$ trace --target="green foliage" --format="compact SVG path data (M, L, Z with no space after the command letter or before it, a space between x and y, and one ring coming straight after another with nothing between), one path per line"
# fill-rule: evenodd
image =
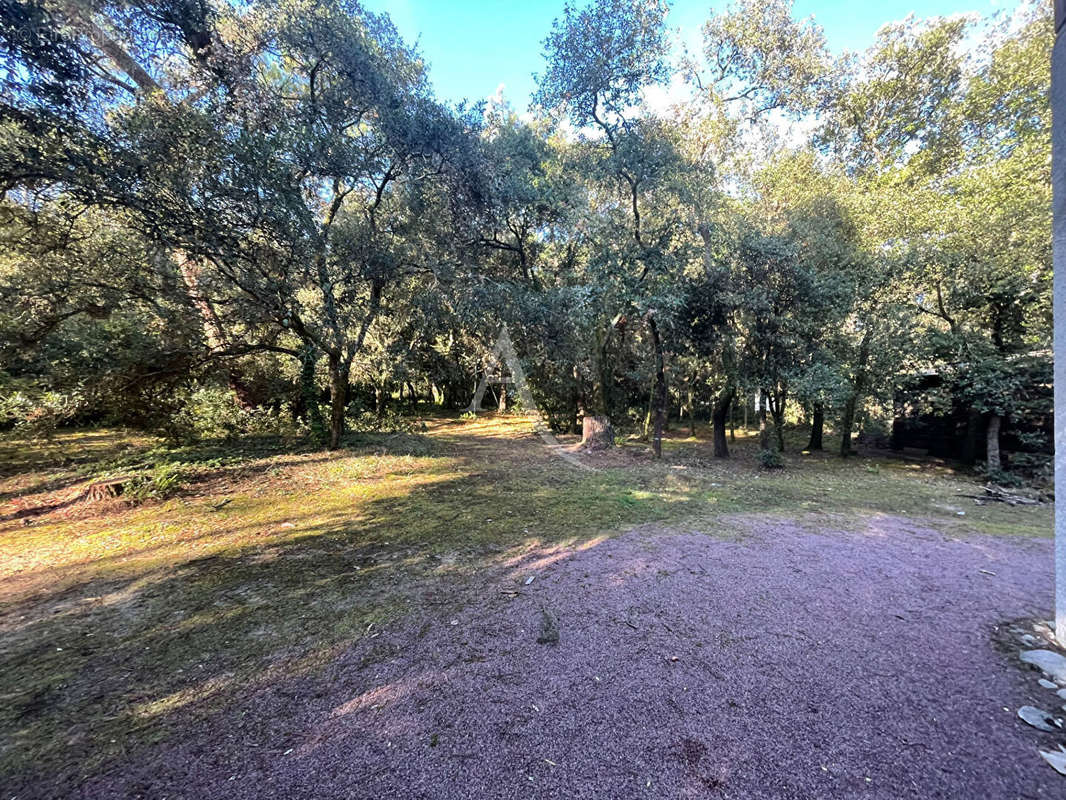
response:
M342 0L192 4L177 2L41 6L36 0L4 0L0 62L11 87L0 99L0 353L13 385L0 392L0 424L37 436L69 423L122 422L185 441L228 440L259 430L337 447L346 426L362 432L405 430L399 414L431 403L462 410L486 368L487 349L505 323L514 338L536 404L556 430L573 430L583 411L611 416L619 429L641 427L662 394L704 416L732 394L764 393L778 429L798 404L826 415L846 452L869 404L889 408L908 375L936 373L940 385L922 407L996 414L1005 419L1005 440L1036 454L1050 398L1045 389L1051 301L1048 63L1052 33L1050 9L1034 4L982 28L969 18L907 19L884 26L866 52L833 57L815 20L796 20L790 0L742 0L708 18L696 53L679 53L665 4L659 0L596 0L566 7L548 31L532 117L519 116L501 93L483 106L453 108L436 101L422 54L401 39L388 17Z
M757 456L758 462L761 468L769 470L780 469L784 468L784 461L779 451L772 449L760 449Z
M173 414L165 424L166 436L173 442L183 444L214 440L227 441L247 434L265 434L293 437L303 432L292 420L291 410L286 404L277 412L267 408L246 408L242 406L233 390L207 386L196 390L184 397L177 412Z
M148 500L160 500L168 498L179 490L188 479L190 474L186 465L179 463L162 463L149 471L138 474L128 482L124 490L124 496L132 502L142 502Z

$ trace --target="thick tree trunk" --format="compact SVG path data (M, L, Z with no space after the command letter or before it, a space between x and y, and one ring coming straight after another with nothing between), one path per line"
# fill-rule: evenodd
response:
M598 450L611 448L614 444L614 432L610 420L604 416L585 415L582 422L582 437L581 444L582 448L590 450Z
M348 398L349 365L342 360L339 355L330 354L329 359L329 371L331 402L329 440L328 447L333 450L338 448L344 431L345 414Z
M806 450L809 451L823 451L824 415L824 404L816 401L813 405L812 423L810 437Z
M712 410L713 448L714 457L727 458L729 454L726 436L726 425L735 391L733 386L729 385L721 390L717 396Z
M649 331L651 336L654 351L655 363L655 413L653 443L653 450L656 460L662 457L662 435L665 423L666 403L666 388L664 364L664 357L661 339L654 317L649 314L647 318Z
M1002 462L1000 450L1000 440L1001 418L998 414L991 414L988 421L987 434L987 471L991 474L998 473L1002 468Z

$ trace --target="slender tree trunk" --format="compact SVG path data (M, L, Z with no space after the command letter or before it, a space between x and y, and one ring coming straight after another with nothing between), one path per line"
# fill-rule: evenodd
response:
M746 395L744 399L743 420L743 425L745 433L746 435L749 430L749 417L748 413L749 409L748 399Z
M841 426L841 446L840 453L842 457L846 458L853 454L852 445L852 430L858 406L863 394L867 380L867 371L871 333L871 329L867 327L860 345L852 392L846 401Z
M856 408L859 399L857 393L853 392L848 398L845 405L841 423L841 445L840 454L843 458L847 458L853 454L852 443L852 429L854 422Z
M729 438L731 442L735 442L736 438L735 436L736 418L736 401L730 404L729 423Z
M765 451L770 449L770 433L767 424L767 413L766 402L760 402L757 413L759 438L759 443L760 449Z
M813 405L812 423L810 437L806 450L811 451L823 451L824 415L824 404L818 400Z
M784 391L777 391L772 396L768 395L773 401L771 408L777 443L778 451L783 453L785 451L784 430L784 410L786 399L786 395Z
M1002 468L1002 462L1000 450L1000 441L1001 419L1000 415L996 414L991 414L988 421L987 434L987 470L990 475L1000 472Z
M687 391L687 403L689 418L690 435L695 438L696 432L696 419L694 411L695 394L694 390L695 376L690 379Z
M501 383L498 399L498 412L506 413L508 408L507 387L507 383Z
M654 350L655 362L655 396L656 402L653 447L655 458L659 459L662 455L662 437L666 405L666 385L665 378L664 357L661 339L654 316L648 315L647 320Z
M648 441L651 435L654 407L656 385L654 379L649 390L647 407L642 429L641 441Z
M329 441L328 448L333 450L338 448L344 431L345 414L348 398L349 365L337 354L330 354L328 358L331 400Z
M382 381L381 383L375 386L375 412L378 417L384 416L388 392L388 386L386 382Z
M580 373L577 365L575 364L572 370L573 384L570 399L570 432L575 433L581 431L581 419L584 414L584 404L582 400L582 391L580 377Z
M714 456L720 458L727 458L729 454L726 436L726 425L735 391L733 385L728 385L720 391L715 400L712 412L712 419Z

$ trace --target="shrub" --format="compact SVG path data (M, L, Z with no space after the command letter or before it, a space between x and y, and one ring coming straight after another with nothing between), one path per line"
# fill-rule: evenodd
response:
M11 394L0 397L0 425L10 430L14 436L35 439L51 439L58 427L76 414L77 404L73 397L55 392L44 392L35 396L21 391L17 391Z
M179 463L163 463L146 472L137 475L129 481L125 489L125 495L133 502L139 502L150 499L164 499L179 490L189 477L189 472L185 464Z
M763 449L759 451L758 460L761 467L765 469L779 469L784 467L783 459L778 451L769 449Z
M193 443L206 440L231 440L242 435L257 434L288 436L298 436L305 432L300 425L292 421L291 407L285 403L278 411L265 407L245 408L240 405L233 390L216 387L203 387L189 394L182 404L180 409L170 417L165 427L167 438L176 443Z

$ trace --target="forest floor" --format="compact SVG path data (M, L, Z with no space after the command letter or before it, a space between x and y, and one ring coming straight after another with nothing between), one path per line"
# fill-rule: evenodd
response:
M678 797L1036 797L1061 795L1064 782L1036 753L1063 737L1029 729L1014 715L1018 706L1056 698L1019 667L1009 638L1051 609L1051 506L975 505L978 483L942 464L868 454L845 462L830 455L788 455L783 471L758 470L753 438L740 435L730 461L713 460L705 437L675 431L658 463L640 442L581 459L595 469L575 469L544 446L521 417L427 420L424 433L351 436L342 450L325 454L269 439L174 450L118 431L68 433L47 444L0 444L0 789L5 797L299 798ZM81 494L92 479L147 471L176 494L166 500L86 502Z

